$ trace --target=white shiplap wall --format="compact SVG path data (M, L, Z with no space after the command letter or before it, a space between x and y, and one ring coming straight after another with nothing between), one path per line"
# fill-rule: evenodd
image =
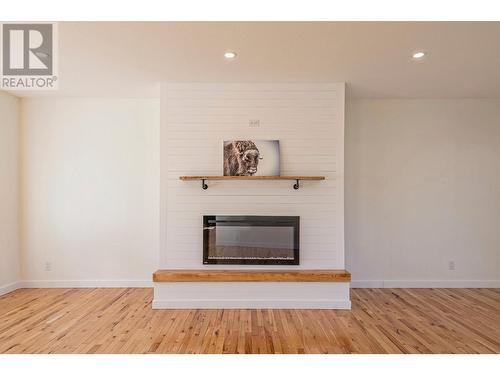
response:
M264 266L202 266L202 216L211 214L258 215L299 215L301 220L300 266L286 266L290 268L344 268L344 207L343 203L344 127L344 99L345 85L341 83L327 84L163 84L161 98L161 235L160 268L272 268ZM184 182L179 180L180 175L222 175L222 141L233 139L280 139L282 175L325 175L326 181L301 181L301 189L293 190L291 181L210 181L208 190L202 190L199 181ZM260 128L249 127L249 119L260 119Z

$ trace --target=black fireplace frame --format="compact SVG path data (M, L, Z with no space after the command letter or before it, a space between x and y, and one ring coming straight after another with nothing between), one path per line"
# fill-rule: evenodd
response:
M203 265L218 265L222 264L241 265L299 265L299 248L300 240L299 236L300 228L300 216L257 216L249 215L245 216L235 215L203 215ZM294 229L294 255L293 259L214 259L208 257L209 246L208 241L208 231L204 229L209 226L217 225L218 222L227 226L237 226L243 223L248 226L292 226Z

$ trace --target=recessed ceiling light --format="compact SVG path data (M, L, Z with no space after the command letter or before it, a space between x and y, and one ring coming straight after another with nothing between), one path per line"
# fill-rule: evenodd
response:
M419 59L423 58L426 54L426 52L420 51L418 52L417 52L412 55L413 59Z
M224 57L227 59L234 59L236 57L236 53L234 52L229 51L224 53Z

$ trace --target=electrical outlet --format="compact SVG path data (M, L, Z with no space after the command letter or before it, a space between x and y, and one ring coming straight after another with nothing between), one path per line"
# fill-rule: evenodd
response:
M46 272L50 272L52 269L52 263L50 262L45 262L45 270Z
M453 261L449 261L448 264L448 270L453 271L455 270L455 262Z
M253 119L249 120L249 127L260 127L260 120L256 119Z

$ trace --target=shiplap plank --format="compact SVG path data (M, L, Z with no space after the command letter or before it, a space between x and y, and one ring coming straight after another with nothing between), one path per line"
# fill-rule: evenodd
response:
M200 83L169 83L162 84L165 89L166 89L167 95L176 95L183 92L187 92L200 93L205 92L209 93L220 92L224 93L241 92L254 92L261 94L268 92L275 92L279 93L288 92L337 92L344 89L344 85L336 83L250 83Z
M210 100L218 100L231 99L243 100L264 99L268 101L291 99L331 100L334 101L339 98L339 93L336 89L320 90L286 90L282 89L276 90L249 90L247 89L239 90L182 90L166 89L162 97L170 103L174 100L197 100L201 99Z
M242 109L271 108L275 109L288 108L327 108L330 110L335 110L335 107L331 107L332 99L328 98L312 98L306 95L294 98L262 98L252 97L242 98L237 95L231 97L219 98L169 98L168 104L170 108L189 110L195 108L204 108L211 111L216 110L225 110L235 108Z
M212 115L206 114L197 114L189 112L184 114L178 113L168 112L163 115L164 119L171 123L177 123L182 125L182 123L203 123L207 125L231 124L248 127L248 123L249 119L260 119L262 124L279 123L285 125L288 123L296 123L319 122L329 124L334 124L339 113L335 112L327 114L320 114L312 110L306 113L296 110L294 114L287 111L275 112L269 110L264 113L261 111L253 111L249 110L244 113L234 114L229 113Z

